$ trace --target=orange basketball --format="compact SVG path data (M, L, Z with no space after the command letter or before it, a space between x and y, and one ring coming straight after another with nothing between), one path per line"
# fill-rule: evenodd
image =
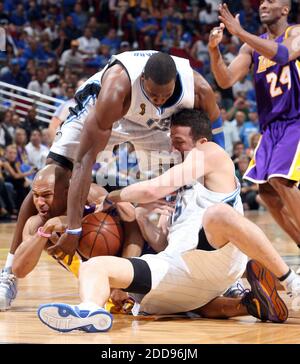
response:
M97 256L110 255L114 256L120 253L123 237L123 231L119 219L103 212L98 212L96 213L90 214L84 217L82 221L82 234L79 243L78 251L80 255L86 259Z

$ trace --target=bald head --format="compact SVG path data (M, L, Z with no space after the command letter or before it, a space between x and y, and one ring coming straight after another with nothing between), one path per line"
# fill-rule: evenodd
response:
M67 201L67 190L69 185L69 181L68 174L65 169L55 164L51 164L46 166L37 173L33 182L32 186L33 200L34 204L38 211L39 215L46 219L56 216L62 215L65 213Z
M53 185L54 187L55 181L56 171L56 167L59 167L55 165L47 165L37 173L34 179L33 184L33 185L37 183L43 182L48 184L52 186Z

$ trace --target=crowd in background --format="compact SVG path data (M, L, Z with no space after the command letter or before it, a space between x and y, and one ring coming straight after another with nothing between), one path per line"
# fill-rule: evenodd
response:
M0 52L0 81L15 85L69 102L73 97L79 81L90 76L104 67L113 54L136 49L155 49L189 59L191 66L205 77L214 89L221 110L224 126L226 149L234 161L237 175L242 184L242 193L245 209L259 209L259 200L257 196L257 187L241 179L259 139L259 129L254 90L251 74L231 89L223 90L218 88L211 73L207 42L210 30L218 23L218 6L222 0L131 0L127 1L109 0L104 1L98 0L0 0L0 26L6 30L6 52ZM5 102L0 107L0 217L14 218L37 170L43 167L53 138L49 134L46 123L37 120L35 107L31 107L22 121L11 103ZM227 4L233 13L239 13L242 26L251 33L259 34L263 32L258 15L259 0L228 0ZM226 62L230 62L238 53L241 44L238 39L225 32L220 48ZM299 4L293 0L292 21L300 23ZM59 109L54 117L60 114Z

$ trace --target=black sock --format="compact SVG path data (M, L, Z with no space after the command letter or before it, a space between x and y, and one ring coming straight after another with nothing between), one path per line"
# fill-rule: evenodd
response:
M280 277L278 277L279 281L281 281L281 282L285 280L290 274L292 272L290 268L289 271L287 273Z

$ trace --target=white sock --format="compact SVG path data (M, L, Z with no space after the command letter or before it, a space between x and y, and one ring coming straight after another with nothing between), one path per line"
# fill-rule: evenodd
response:
M102 307L98 305L93 302L89 301L85 301L87 302L83 302L78 305L78 308L81 310L87 310L94 311L99 309L103 309Z
M8 253L7 260L6 258L5 268L11 268L13 263L14 255L15 254Z
M299 295L300 293L300 276L297 274L292 270L291 271L291 272L286 279L280 282L288 292L290 292L294 295Z

